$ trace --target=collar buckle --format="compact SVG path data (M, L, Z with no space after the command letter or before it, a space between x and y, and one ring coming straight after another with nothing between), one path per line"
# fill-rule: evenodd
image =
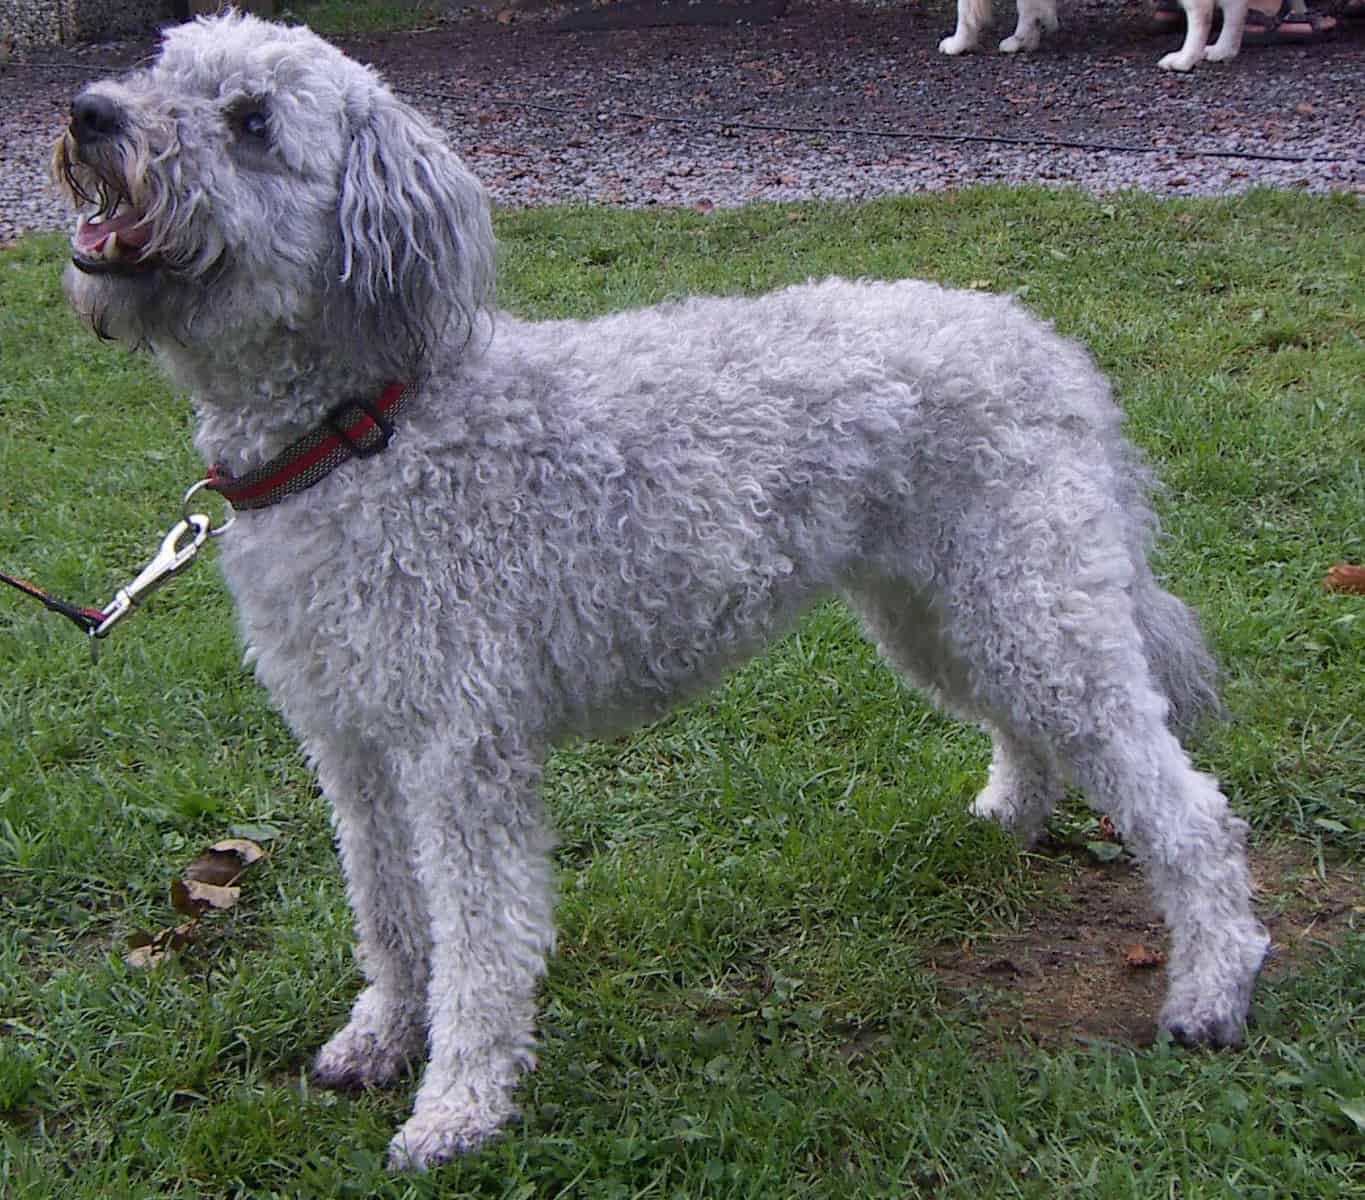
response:
M346 445L354 457L367 458L380 453L386 449L394 433L394 426L378 406L363 400L345 402L334 409L324 418L324 422ZM351 416L357 408L373 423L357 435L354 428L358 422ZM376 430L377 436L370 436Z

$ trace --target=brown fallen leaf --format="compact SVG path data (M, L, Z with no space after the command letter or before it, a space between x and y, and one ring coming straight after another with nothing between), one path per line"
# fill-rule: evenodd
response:
M196 881L211 885L226 886L233 885L247 868L265 855L260 845L246 839L226 839L216 843L201 853L185 870L182 877L187 881Z
M1148 948L1144 944L1138 943L1130 947L1125 955L1125 965L1130 969L1151 969L1165 964L1166 956L1162 951Z
M1344 592L1365 593L1365 566L1350 564L1335 564L1324 577L1323 585L1327 590Z
M139 930L128 936L129 951L124 957L129 966L143 969L154 968L163 962L168 953L180 950L192 940L202 917L210 909L224 910L234 907L240 899L241 888L236 884L247 868L264 857L265 852L258 844L247 839L233 838L215 843L189 864L182 877L171 882L169 892L172 909L189 919L176 926L163 929L154 934Z
M128 937L129 952L124 956L124 961L130 966L146 969L159 966L170 952L179 950L191 940L197 920L192 920L177 926L164 929L154 935L143 931L137 931Z
M250 866L265 856L265 851L257 842L244 838L228 838L215 843L209 849L216 853L231 853L237 855L244 866ZM264 830L267 834L273 830Z
M208 909L227 909L235 906L240 897L241 889L235 886L223 886L182 879L172 881L169 890L171 905L178 912L196 920Z

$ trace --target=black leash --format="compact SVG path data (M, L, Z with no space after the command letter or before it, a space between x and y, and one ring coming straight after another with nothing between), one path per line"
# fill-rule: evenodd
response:
M104 638L116 624L132 611L154 590L189 566L209 538L219 536L231 526L233 517L215 528L207 515L189 511L189 500L209 482L205 480L195 484L186 493L183 504L183 516L163 538L160 548L143 570L126 586L118 590L109 604L101 609L69 602L22 578L0 571L0 581L43 604L45 608L70 620L89 637L93 657L97 653L98 639Z
M103 610L76 605L55 596L27 580L0 571L0 581L39 601L49 610L66 617L74 623L84 632L91 635L106 620L106 614Z

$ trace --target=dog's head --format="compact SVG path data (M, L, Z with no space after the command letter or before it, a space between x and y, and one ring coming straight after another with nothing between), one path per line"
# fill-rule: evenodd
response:
M233 13L173 28L151 68L88 87L73 101L69 125L56 144L53 170L79 210L65 290L77 313L99 333L132 344L232 356L234 346L274 344L286 358L289 340L341 358L364 352L367 368L398 378L419 375L431 344L443 338L467 336L491 289L494 246L484 190L428 122L394 96L370 70L306 30Z

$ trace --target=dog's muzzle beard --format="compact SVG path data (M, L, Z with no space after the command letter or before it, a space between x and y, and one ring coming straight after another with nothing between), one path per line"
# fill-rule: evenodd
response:
M72 264L85 274L144 276L161 265L159 257L149 248L154 236L146 207L135 200L128 173L140 156L128 139L126 116L114 101L97 93L85 92L73 102L70 123L54 149L54 166L57 177L75 203L88 209L80 214L72 243Z

